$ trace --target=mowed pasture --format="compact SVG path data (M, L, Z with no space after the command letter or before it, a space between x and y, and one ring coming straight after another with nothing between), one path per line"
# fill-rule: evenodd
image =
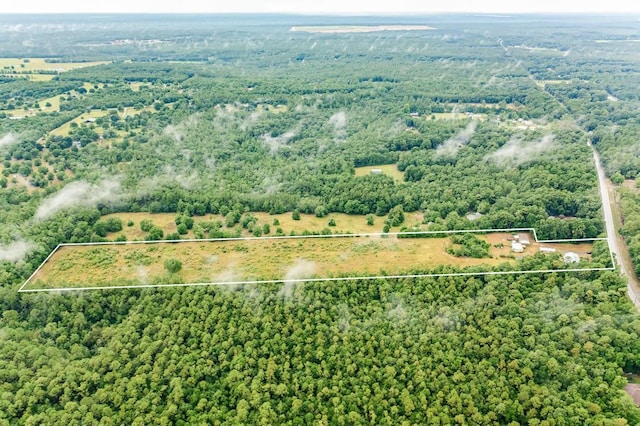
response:
M484 265L488 267L511 261L508 257L508 248L492 248L492 257L480 259L455 257L445 252L450 243L450 238L417 238L399 239L394 236L372 236L355 237L259 239L170 243L152 243L115 245L61 246L32 279L25 290L40 289L102 287L112 287L137 285L207 283L225 283L255 281L338 277L347 275L358 276L398 275L431 270L439 265L464 266ZM164 269L166 259L179 259L183 265L180 272L171 275ZM487 240L486 236L478 237Z

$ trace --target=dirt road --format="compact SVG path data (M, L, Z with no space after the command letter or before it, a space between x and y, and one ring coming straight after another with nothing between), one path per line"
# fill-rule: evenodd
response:
M620 274L624 276L628 284L628 294L633 303L640 309L640 284L635 277L634 268L630 260L626 245L616 230L616 223L612 206L616 211L616 216L619 215L616 205L611 203L610 196L613 192L613 189L606 178L599 155L593 146L590 141L589 144L592 150L597 171L604 218L606 226L606 232L609 246L614 255Z

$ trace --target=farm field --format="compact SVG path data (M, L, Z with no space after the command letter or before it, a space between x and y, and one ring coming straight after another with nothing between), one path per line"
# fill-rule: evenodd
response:
M31 280L25 290L44 289L107 287L146 285L208 283L232 283L279 280L320 279L344 276L370 276L424 273L442 265L462 267L485 265L489 268L513 260L508 242L511 235L506 233L494 233L477 237L491 245L489 258L455 257L446 251L452 245L451 238L399 238L395 235L384 236L374 235L347 237L293 238L262 238L243 240L191 241L177 243L166 242L133 244L61 246ZM564 251L574 251L587 258L592 244L574 244L544 245ZM182 270L174 275L165 272L164 263L169 259L177 259L183 264ZM540 245L533 243L521 256L529 256L538 252Z

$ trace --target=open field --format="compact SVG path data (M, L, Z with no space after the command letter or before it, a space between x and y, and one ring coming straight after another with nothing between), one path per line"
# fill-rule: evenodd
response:
M5 73L0 70L0 74L7 77L18 78L25 78L31 81L41 82L44 81L49 81L56 77L56 74L38 74L30 73L26 74L14 73Z
M71 129L72 123L75 123L79 125L84 123L87 119L95 119L103 117L111 113L108 111L95 109L87 113L86 112L67 122L61 126L51 131L50 134L56 136L67 136ZM137 109L132 107L125 107L122 112L118 112L118 114L121 119L125 119L129 116L133 116L145 111L150 112L155 112L154 106L147 106L141 109ZM100 127L96 127L95 131L99 134L103 134L104 129ZM122 136L123 132L117 132ZM170 107L171 103L166 105ZM58 107L59 109L59 102Z
M271 215L267 213L255 212L250 214L257 218L257 225L269 224L271 228L271 234L275 234L277 228L281 228L284 234L289 235L293 232L297 235L301 235L305 231L317 233L328 227L328 223L332 218L337 226L331 227L332 233L375 233L382 232L387 216L374 216L374 225L367 225L366 216L358 215L351 215L340 213L331 213L321 219L311 214L300 214L300 220L293 220L291 213ZM145 239L146 233L141 230L139 225L142 220L149 220L162 229L165 235L176 232L177 228L175 223L176 213L157 213L137 212L135 213L116 213L104 216L103 220L114 217L122 220L123 231L110 234L106 237L111 240L121 234L125 235L128 241L140 241ZM421 224L423 217L421 213L405 213L405 221L402 226L412 226ZM194 216L195 223L220 221L223 225L226 219L221 215ZM229 231L241 227L237 225L233 228L222 227L223 230ZM247 230L243 230L242 236L247 237L252 236ZM192 238L194 232L190 231L183 238ZM134 226L125 226L129 220L133 222ZM401 227L396 227L391 229L396 232ZM280 222L274 226L274 221Z
M151 83L145 82L130 82L129 85L132 91L136 92L140 91L140 88L143 87L151 87L152 85Z
M44 58L27 58L23 59L19 58L0 58L0 73L18 73L27 72L31 73L46 72L63 72L76 69L101 65L111 63L108 61L84 62L61 62L59 63L49 62Z
M471 117L463 112L446 112L444 113L435 113L429 114L425 117L428 119L432 118L436 120L460 120L469 118ZM486 114L473 114L474 118L477 119L480 117L486 118Z
M397 234L387 235L360 235L356 236L259 238L205 241L127 243L123 244L73 245L60 246L27 283L26 290L133 286L148 285L209 283L213 284L312 279L328 279L347 275L369 277L421 273L442 265L462 267L484 265L488 268L514 260L509 243L510 233L497 232L477 237L491 245L489 258L454 257L445 250L452 245L449 237L425 238L397 238ZM544 247L553 247L561 251L572 251L588 257L592 247L591 243L563 244L544 243ZM171 275L164 269L164 261L177 258L183 265L180 272ZM532 243L520 256L528 256L539 252L540 243Z
M390 165L379 165L360 167L355 168L355 176L362 176L369 175L373 169L377 169L382 170L383 174L390 176L397 182L404 182L404 173L398 170L397 164L392 164Z
M91 112L82 114L50 132L51 135L60 136L66 136L70 133L72 123L75 123L79 125L89 119L93 119L102 117L108 114L108 111L96 110L92 110Z
M294 26L289 31L296 32L321 33L329 34L330 33L362 33L384 31L416 31L433 30L436 28L424 25L379 25L369 26L347 25L342 26Z
M52 97L42 99L38 101L38 103L40 108L23 109L25 108L8 110L0 110L0 112L4 113L12 117L17 117L34 116L40 112L60 112L60 94Z

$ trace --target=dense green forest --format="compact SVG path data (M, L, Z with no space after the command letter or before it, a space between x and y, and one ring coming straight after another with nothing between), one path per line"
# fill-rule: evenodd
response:
M601 152L608 175L618 183L638 177L638 162L637 21L619 17L522 16L506 18L461 15L402 18L259 16L0 16L0 57L19 61L0 70L0 255L0 422L8 424L541 424L637 424L640 412L621 388L640 371L639 322L621 278L613 272L304 283L282 292L282 285L215 288L120 290L66 294L28 294L15 292L59 243L102 241L128 224L100 218L114 212L172 213L181 232L165 237L151 222L142 224L149 239L178 239L195 226L195 238L236 236L255 221L251 213L361 215L363 223L386 217L385 229L403 226L407 214L421 218L420 231L534 227L541 239L596 238L605 233L590 142ZM324 34L289 31L299 25L375 25L430 24L435 30ZM640 262L636 226L640 201L632 188L623 193L624 233L637 266ZM105 61L104 65L43 73L29 70L30 58L46 58L49 63ZM489 249L474 238L462 236L451 250L458 257L484 257ZM560 257L539 254L519 260L522 269L557 269ZM608 249L598 242L591 253L593 265L611 266ZM399 175L358 173L364 166L393 166ZM224 223L201 225L207 214L222 215ZM434 265L434 273L462 270ZM254 236L277 231L260 226Z
M288 300L279 295L278 287L250 287L242 290L198 289L97 293L61 297L43 296L23 298L8 292L3 293L2 407L2 418L48 424L192 424L196 423L297 424L395 424L399 423L440 424L612 424L615 419L627 419L630 425L640 421L640 412L619 391L625 380L621 371L634 371L638 365L640 323L625 299L624 285L612 272L599 276L522 276L518 278L453 278L300 285Z

